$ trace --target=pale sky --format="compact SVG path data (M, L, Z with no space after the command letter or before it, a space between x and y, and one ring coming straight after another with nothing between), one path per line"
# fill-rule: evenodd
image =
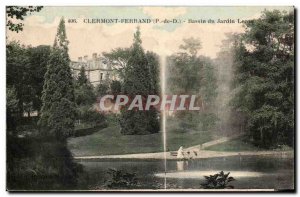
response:
M70 42L69 49L69 54L72 60L76 60L80 56L88 55L90 58L93 53L109 52L111 49L119 47L129 47L132 43L134 33L138 24L91 24L83 23L83 19L109 19L113 18L124 19L130 19L134 18L143 19L145 18L162 20L167 19L178 19L185 20L192 19L196 20L203 19L207 20L212 19L216 21L220 19L224 20L229 19L246 19L246 20L258 18L263 10L271 10L276 9L289 11L293 10L293 7L45 7L39 12L26 17L24 21L24 30L18 33L7 31L8 40L19 40L22 44L35 46L40 45L52 45L54 40L60 18L65 16L67 36ZM182 39L190 37L199 38L202 43L202 48L198 54L214 58L219 50L222 41L225 37L226 33L233 32L240 33L244 31L242 24L190 24L186 23L178 24L170 24L140 24L141 30L142 44L145 50L153 51L159 54L168 55L178 51L178 47L182 43ZM75 24L67 23L69 18L76 18L78 23Z

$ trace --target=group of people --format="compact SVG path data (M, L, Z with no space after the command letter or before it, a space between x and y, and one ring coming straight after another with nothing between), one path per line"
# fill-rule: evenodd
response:
M197 157L196 156L198 155L196 151L193 151L194 155L192 155L190 151L187 151L185 152L182 145L178 150L177 153L177 159L184 160L192 159L194 158L193 156Z

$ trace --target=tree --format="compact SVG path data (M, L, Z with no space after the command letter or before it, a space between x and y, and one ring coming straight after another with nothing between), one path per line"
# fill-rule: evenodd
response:
M114 80L113 80L110 85L111 94L116 95L120 94L122 90L122 85L120 81Z
M195 41L194 37L189 39L184 39L183 42L184 42L180 47L183 51L183 52L175 54L168 58L168 68L167 68L170 73L168 77L168 84L170 84L170 88L169 88L172 93L179 94L195 94L199 93L201 85L202 76L201 72L203 69L203 63L200 58L196 56L201 46L199 40ZM190 41L193 40L196 44L196 45Z
M58 27L57 34L55 38L54 45L51 52L48 63L47 71L45 75L45 79L42 98L43 104L40 117L39 124L42 128L45 134L48 135L55 136L58 140L63 140L67 137L73 134L74 128L74 124L76 112L75 108L74 87L73 80L71 72L69 65L70 61L68 53L68 41L66 35L65 26L65 22L63 18L62 18Z
M109 90L109 85L105 80L104 82L97 85L96 88L96 95L99 96L103 96L107 94Z
M14 87L7 87L6 90L6 107L7 125L7 130L15 130L16 128L16 115L18 111L18 106L19 100L17 99L17 95L16 91Z
M191 38L183 39L184 43L185 44L183 44L178 47L186 52L184 53L188 52L188 54L192 56L196 56L199 50L202 48L201 43L199 39L196 39L192 37L189 37Z
M24 89L26 97L24 102L27 103L32 103L32 109L37 111L38 112L41 110L42 104L41 98L43 89L44 80L44 76L47 70L47 65L50 54L51 48L50 50L50 46L44 45L39 45L41 46L33 47L28 47L27 52L29 62L27 68L27 72L23 72L28 74L28 75L24 77L26 86L28 88Z
M18 105L19 109L20 116L23 116L23 111L30 113L35 110L40 112L41 104L41 95L43 87L44 75L46 71L47 63L50 53L50 47L43 45L35 47L21 45L15 41L8 43L7 48L7 84L15 87L16 94L19 101Z
M235 49L235 56L236 60L235 69L235 85L237 92L233 101L235 107L246 115L247 119L247 127L256 145L264 147L273 147L284 144L293 145L294 125L294 14L275 10L273 11L264 11L260 18L246 24L247 29L240 40Z
M76 80L75 81L75 100L77 107L77 119L81 120L82 122L87 123L91 125L99 125L104 123L105 117L94 109L93 108L93 104L96 103L96 96L94 92L94 89L92 85L86 76L84 67L81 67L80 71Z
M111 65L112 65L113 70L115 70L119 76L119 77L122 81L124 78L125 67L127 66L130 55L130 49L128 48L117 48L108 53L104 52L103 55L107 62Z
M77 86L85 85L88 84L88 79L85 73L85 68L82 66L78 75L76 85L77 83Z
M146 54L146 56L148 63L149 70L150 76L150 90L149 94L158 95L159 95L160 90L159 75L159 58L157 54L148 51Z
M208 57L196 55L201 48L201 44L200 40L193 38L189 38L187 39L183 39L183 44L179 46L182 52L174 54L167 59L167 71L169 72L167 80L168 86L169 86L167 91L171 94L199 95L201 97L202 107L202 111L179 111L175 114L180 120L180 124L183 128L208 130L214 127L217 120L217 117L214 111L214 106L217 95L217 82L214 65L213 61Z
M154 67L155 61L149 61L151 55L148 55L148 60L141 45L142 41L140 35L140 30L138 27L134 37L133 44L130 49L129 59L124 71L124 77L123 94L125 94L132 98L138 95L146 96L150 94L152 89L154 88L153 81L154 79L151 73L151 69L149 69ZM122 134L144 134L155 133L159 131L159 125L157 113L155 109L152 109L148 111L128 110L128 106L121 109L121 115L120 119L121 131Z
M75 83L75 101L77 105L77 106L81 106L86 105L90 106L96 102L96 97L94 93L94 90L92 85L89 81L86 76L84 67L81 67L80 71Z
M24 24L20 22L18 23L14 23L11 19L24 20L24 17L33 12L38 12L44 7L42 6L6 6L6 26L8 26L9 30L18 32L23 30L23 28Z
M25 99L24 92L25 91L27 90L25 84L25 79L26 81L25 75L27 75L28 71L28 66L29 62L28 57L26 53L26 47L21 45L17 42L13 41L13 42L8 43L6 47L6 53L7 57L6 62L7 72L6 77L7 86L14 87L17 99L18 99L18 111L17 109L18 114L17 115L20 119L23 115L23 104Z

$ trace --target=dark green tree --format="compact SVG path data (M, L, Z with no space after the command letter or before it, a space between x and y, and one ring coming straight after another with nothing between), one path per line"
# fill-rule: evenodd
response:
M83 85L88 84L88 79L85 73L86 72L84 67L81 67L80 71L77 78L77 86L79 86Z
M273 147L284 144L293 145L294 125L294 14L276 10L272 11L265 11L260 18L246 24L247 29L236 47L235 83L238 91L233 101L235 107L246 115L247 119L247 128L256 144L263 147Z
M160 76L159 65L159 58L157 54L148 51L146 54L147 62L148 60L148 65L150 76L150 90L149 94L158 95L159 95L160 89L159 74Z
M97 85L95 89L96 92L96 96L102 96L107 94L109 90L109 84L105 81Z
M122 90L122 85L120 81L114 80L113 80L110 85L111 94L116 95L120 94Z
M156 66L158 67L157 62L150 58L154 55L146 55L141 45L142 41L140 35L140 30L138 27L134 36L134 40L130 50L129 57L127 64L124 71L124 76L123 94L125 94L132 98L138 95L146 96L152 93L152 91L156 85L153 85L153 81L157 79L157 77L153 78L153 73L151 73L151 69ZM158 116L156 110L152 109L148 111L142 111L134 109L132 110L128 110L128 107L124 107L121 111L120 123L121 127L121 134L146 134L155 133L159 131L159 127Z
M96 97L94 93L94 89L92 85L89 81L85 73L85 71L84 67L81 67L81 68L75 83L75 101L78 106L88 105L90 106L96 102Z
M20 119L23 115L23 104L25 101L25 91L28 92L26 86L27 82L24 81L27 80L25 76L28 75L28 70L29 60L27 55L26 48L25 46L21 45L17 42L13 41L13 42L8 43L6 47L6 54L7 56L6 61L6 65L7 69L6 78L7 86L14 87L17 99L18 99L18 108L16 116Z
M14 110L13 117L11 113L7 114L7 124L9 130L13 130L18 129L19 126L25 123L36 124L36 119L29 118L31 112L39 112L41 108L41 95L43 84L44 79L43 75L45 74L46 68L47 63L50 52L50 46L39 46L35 47L20 45L17 41L7 42L6 48L7 56L6 63L7 88L13 88L15 94L18 101L17 106L18 110ZM24 117L24 112L27 112L27 117Z
M33 47L29 47L27 50L27 54L29 62L27 68L27 72L23 72L28 76L24 76L26 88L24 90L26 96L25 97L25 102L28 103L32 103L32 109L37 111L38 112L40 111L42 106L42 102L41 98L43 89L44 80L44 76L46 72L47 68L47 64L49 59L51 49L50 46L44 45L39 45L41 46Z
M13 130L13 132L16 128L16 118L18 110L18 106L19 100L17 99L17 95L16 91L14 87L7 87L6 90L6 109L7 125L7 129L8 131Z
M48 63L47 71L45 75L45 79L42 98L43 104L40 117L39 124L46 135L55 136L58 140L63 140L67 137L73 134L75 117L76 113L74 93L74 87L73 80L69 64L70 64L70 61L68 53L68 41L66 36L65 23L64 19L62 18L58 27L57 34L55 38L54 45L51 52Z

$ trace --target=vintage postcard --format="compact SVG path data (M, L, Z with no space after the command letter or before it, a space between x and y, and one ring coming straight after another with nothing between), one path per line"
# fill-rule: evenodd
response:
M172 7L48 6L6 6L6 102L7 170L6 187L8 191L61 191L186 192L295 191L294 133L295 129L295 12L294 6L278 7L248 7Z

